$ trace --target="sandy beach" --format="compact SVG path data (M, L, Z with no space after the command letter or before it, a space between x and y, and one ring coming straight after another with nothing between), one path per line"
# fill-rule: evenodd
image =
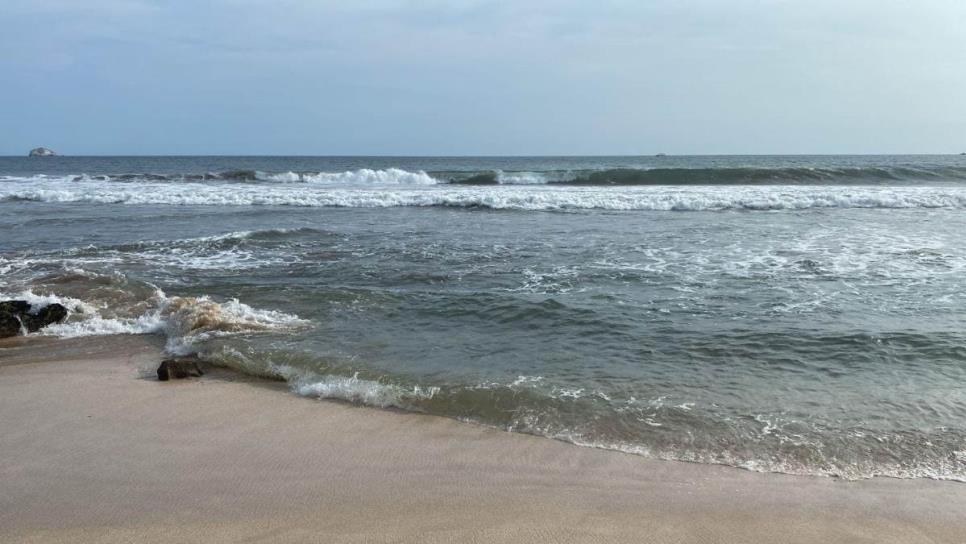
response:
M658 461L501 431L438 417L394 412L302 398L288 392L284 384L255 380L219 369L198 380L160 383L150 373L161 357L159 340L148 335L73 340L11 339L0 346L0 542L838 542L913 543L966 541L966 484L924 480L875 479L850 483L830 478L762 474L726 467Z

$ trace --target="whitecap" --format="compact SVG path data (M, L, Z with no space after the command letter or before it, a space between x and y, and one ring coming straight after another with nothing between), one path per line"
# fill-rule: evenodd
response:
M285 184L257 184L143 183L128 185L96 181L72 182L45 180L32 183L7 183L0 186L0 200L55 202L82 202L108 204L133 204L239 206L355 207L367 208L412 206L417 207L478 207L496 209L544 211L561 210L714 211L735 210L758 211L798 210L822 208L937 208L966 209L966 187L740 186L659 186L608 188L592 187L522 186L464 187L440 185L423 173L406 173L401 179L387 171L356 171L347 176L340 174L319 174L296 186Z

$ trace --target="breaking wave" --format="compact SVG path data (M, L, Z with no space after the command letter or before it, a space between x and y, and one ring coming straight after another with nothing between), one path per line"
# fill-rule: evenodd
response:
M213 337L245 333L283 331L307 325L307 322L293 315L271 310L255 309L234 299L221 303L216 302L207 297L165 297L157 312L168 340L166 350L172 354L184 355L192 353L197 343Z
M966 167L876 167L818 168L794 167L774 168L754 167L700 168L663 168L639 169L623 168L581 173L570 179L561 179L554 182L581 185L726 185L769 184L883 184L892 182L945 181L966 180Z
M0 184L0 201L72 202L144 205L269 206L378 208L383 207L438 207L483 208L506 210L576 210L587 209L612 210L695 211L738 210L796 210L817 208L966 208L966 186L927 187L923 186L748 186L626 187L619 191L607 188L548 185L530 186L466 187L440 186L369 189L313 186L238 185L174 184L132 185L95 182L46 182L33 184Z
M382 170L362 169L337 173L320 172L316 173L306 173L286 172L272 174L268 173L256 172L255 179L260 180L294 183L299 182L336 185L434 185L439 182L424 171L411 172L395 168Z
M431 185L439 183L437 179L422 171L410 171L394 168L380 170L364 168L340 172L266 172L255 170L232 170L221 172L198 174L156 174L152 173L100 175L74 174L55 176L40 174L28 177L0 176L0 182L14 182L18 181L39 182L142 182L155 183L170 182L244 182L309 183L335 185Z
M26 177L0 176L0 182L32 181L183 183L199 182L288 183L358 186L385 185L536 185L545 184L599 186L648 186L657 185L676 186L699 185L880 185L940 182L953 183L966 181L966 166L899 165L895 166L828 167L656 167L531 171L490 170L472 171L411 171L398 168L373 169L365 168L335 172L313 171L292 171L228 170L219 172L158 174L150 173L35 175Z
M286 331L306 326L308 322L296 316L272 310L256 309L234 299L219 303L206 296L194 297L169 297L158 288L147 303L152 308L137 317L103 316L98 304L72 297L49 294L39 295L29 291L10 294L0 292L0 299L26 300L33 306L44 306L54 303L63 304L70 312L66 321L48 326L34 334L44 336L53 336L65 338L122 334L164 334L166 338L165 350L171 355L188 355L194 353L200 343L211 338L248 333Z

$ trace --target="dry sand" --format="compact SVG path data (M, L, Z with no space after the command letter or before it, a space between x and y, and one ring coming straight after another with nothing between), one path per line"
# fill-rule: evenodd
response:
M661 461L574 446L542 438L507 433L442 418L392 412L307 399L286 393L284 386L219 371L199 380L161 383L140 374L159 362L158 341L147 336L76 340L14 340L0 344L0 542L701 542L875 542L966 542L966 483L881 479L858 482L758 473L723 467Z

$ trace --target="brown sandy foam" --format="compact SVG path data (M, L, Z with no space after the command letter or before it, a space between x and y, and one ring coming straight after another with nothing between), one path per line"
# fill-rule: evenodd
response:
M0 542L676 542L963 542L966 538L966 485L949 482L879 479L858 482L754 473L725 467L656 461L619 453L582 448L542 438L511 434L437 417L398 413L306 399L284 393L284 385L217 371L200 380L162 383L143 377L160 358L159 341L151 337L105 337L60 341L6 340L0 348Z

